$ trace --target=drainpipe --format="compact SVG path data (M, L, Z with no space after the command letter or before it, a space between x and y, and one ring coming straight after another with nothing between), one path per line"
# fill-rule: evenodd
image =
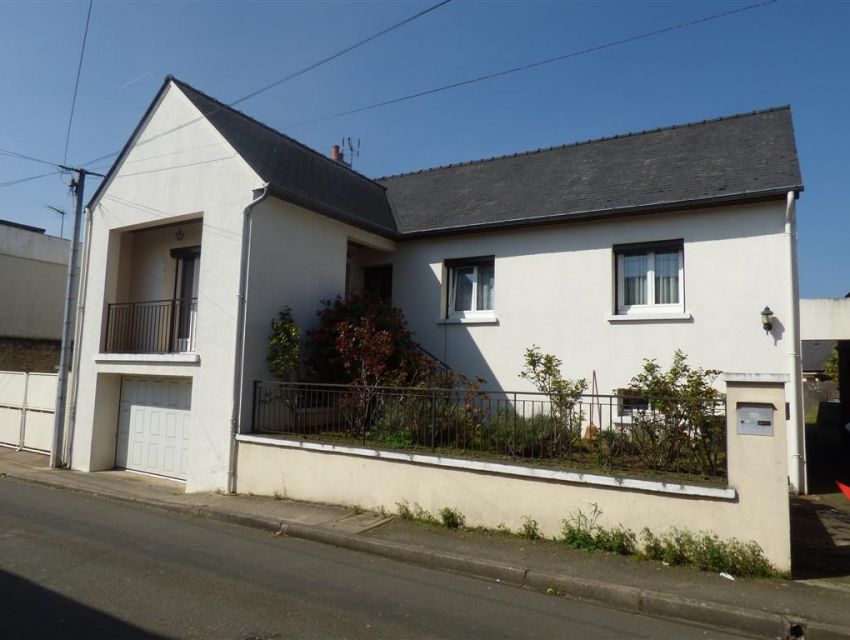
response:
M63 455L64 466L70 467L73 448L73 440L75 425L79 382L82 338L87 289L87 277L90 260L91 238L91 229L93 216L91 210L87 208L85 212L85 225L83 249L80 272L80 279L76 315L74 345L71 372L72 372L69 411Z
M250 215L254 207L268 197L268 182L261 187L262 193L249 203L245 208L243 214L242 241L240 259L239 281L234 366L233 395L233 407L230 425L230 440L227 489L228 493L236 493L237 447L236 435L239 431L240 414L242 405L242 397L245 337L245 322L247 295L248 269L250 254L252 223Z
M805 450L805 432L803 418L802 393L802 370L800 332L799 287L796 242L796 221L795 208L797 193L790 190L787 194L784 237L786 242L790 286L788 288L788 309L791 315L788 319L789 371L790 376L788 445L789 449L789 481L792 492L803 494L807 493L807 480Z

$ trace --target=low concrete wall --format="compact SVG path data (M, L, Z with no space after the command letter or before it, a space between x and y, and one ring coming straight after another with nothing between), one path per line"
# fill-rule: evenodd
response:
M790 569L790 541L783 383L776 382L727 382L729 486L737 492L734 499L683 495L666 490L657 482L655 488L631 489L582 483L523 478L504 473L492 473L280 446L282 441L269 438L268 443L241 441L238 446L238 492L266 495L280 494L293 499L396 510L397 502L408 501L436 514L443 506L457 509L466 516L467 524L494 527L503 524L515 530L522 526L524 515L536 519L545 537L560 535L561 521L580 509L586 512L596 503L602 512L599 523L610 527L619 524L638 532L645 526L657 533L675 527L716 532L721 537L758 541L773 564L781 569ZM738 402L771 403L775 408L773 437L738 435L735 414Z

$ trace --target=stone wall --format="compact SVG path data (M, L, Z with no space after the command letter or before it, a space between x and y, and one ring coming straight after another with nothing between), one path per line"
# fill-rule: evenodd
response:
M47 340L0 337L0 371L17 371L55 373L58 367L60 356L61 341L55 340Z

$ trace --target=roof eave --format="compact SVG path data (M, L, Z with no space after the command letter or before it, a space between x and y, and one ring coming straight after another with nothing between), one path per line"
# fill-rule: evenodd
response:
M362 219L353 217L349 214L323 202L318 201L303 194L281 186L272 184L268 190L270 195L280 200L286 201L339 221L391 240L402 240L401 234L394 230L374 224Z
M128 153L135 142L143 127L160 101L166 89L171 83L173 79L172 75L167 75L164 80L162 85L144 113L108 171L93 195L89 200L86 206L89 210L94 206L110 183L113 176L117 169Z
M401 232L401 240L407 240L452 235L456 235L516 228L591 221L674 211L681 211L731 205L744 203L748 204L784 198L793 191L797 197L804 189L803 184L739 194L729 194L685 201L662 202L603 210L595 210L559 215L542 216L535 218L525 218L505 221Z

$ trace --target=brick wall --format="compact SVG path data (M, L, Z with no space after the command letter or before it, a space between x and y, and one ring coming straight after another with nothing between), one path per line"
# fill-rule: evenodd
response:
M0 371L22 371L52 373L56 373L59 363L61 342L56 340L22 339L18 338L0 337Z

